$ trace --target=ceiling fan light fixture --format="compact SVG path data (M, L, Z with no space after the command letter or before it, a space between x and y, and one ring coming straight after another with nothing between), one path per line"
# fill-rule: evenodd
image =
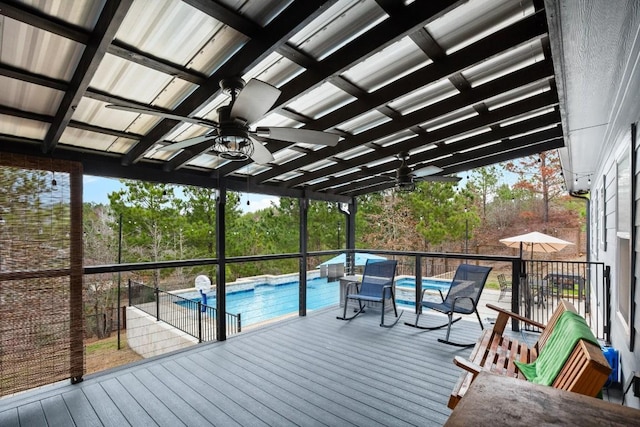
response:
M398 183L397 187L399 191L404 192L411 192L415 190L415 183L411 182L412 183Z
M397 176L396 182L396 186L400 192L410 192L415 190L415 183L412 176L409 174L410 175L405 175Z
M217 152L218 156L226 160L235 161L242 161L250 159L254 152L254 147L252 142L248 137L241 135L223 135L215 138L212 148L213 151Z

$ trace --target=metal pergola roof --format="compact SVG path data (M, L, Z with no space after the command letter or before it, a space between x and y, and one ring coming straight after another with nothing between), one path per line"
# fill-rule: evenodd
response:
M448 175L564 146L544 2L536 0L403 1L387 0L290 1L282 0L107 0L85 1L52 0L40 2L0 1L0 151L81 161L87 174L229 189L274 195L346 201L356 196L393 187L398 152L410 152L409 166L416 169L434 165L442 169L437 175ZM208 132L206 127L160 117L104 108L113 103L217 120L216 108L229 100L219 87L219 80L236 76L262 80L283 91L274 106L258 125L296 127L337 133L342 140L334 147L275 141L266 144L275 161L265 164L226 161L208 152L211 144L201 144L179 152L157 151L159 147Z

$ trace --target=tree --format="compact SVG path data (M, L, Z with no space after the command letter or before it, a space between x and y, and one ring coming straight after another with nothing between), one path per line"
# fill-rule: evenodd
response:
M123 215L123 251L135 262L148 261L155 262L168 259L174 254L171 238L172 231L179 227L182 220L175 199L173 186L140 181L124 181L125 189L108 195L115 216ZM155 269L153 273L153 286L159 286L160 270Z
M309 203L308 216L308 229L309 251L343 248L346 242L342 236L345 230L345 218L338 208L337 203L333 203L321 201L312 201Z
M416 229L430 245L438 245L448 241L464 241L471 237L470 232L479 221L473 201L472 193L469 189L459 192L455 191L455 184L436 182L425 182L417 184L416 191L409 195L413 212L419 219Z
M409 250L415 247L417 241L415 231L416 222L411 210L411 206L407 201L408 193L400 193L393 190L380 193L378 197L372 197L369 201L369 205L365 204L359 213L363 218L362 224L367 226L359 229L368 231L362 235L362 241L367 247L374 248L384 247L393 250Z
M117 263L118 239L118 234L112 225L117 222L108 206L88 204L83 204L84 258L85 265L101 265ZM114 290L117 290L117 275L106 273L102 274L87 276L84 282L84 292L86 324L85 330L90 333L95 333L99 338L103 338L105 333L108 332L104 322L106 310L117 305Z
M562 189L563 179L561 174L560 159L557 150L553 150L540 153L539 155L521 158L517 163L511 162L506 164L506 169L519 175L519 180L513 188L526 190L533 194L536 199L541 201L541 218L544 223L549 222L550 202L558 197L562 194Z
M470 180L467 186L476 191L473 192L480 195L482 219L484 224L487 217L487 206L489 202L493 197L498 183L502 176L502 174L496 165L492 165L479 168L472 171Z

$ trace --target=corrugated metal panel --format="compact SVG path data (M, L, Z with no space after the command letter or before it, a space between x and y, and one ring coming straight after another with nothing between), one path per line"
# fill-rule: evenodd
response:
M0 21L4 21L0 28L1 32L0 37L1 44L0 55L0 62L38 74L66 81L70 80L84 50L84 46L78 43L57 35L14 20L7 17L0 16Z
M111 147L117 138L117 137L109 135L91 132L85 130L67 127L60 138L61 143L93 150L109 151Z
M320 85L316 88L308 92L294 101L288 104L288 108L294 111L314 119L319 118L335 110L356 100L357 99L331 84L327 82Z
M291 38L290 43L316 59L321 60L328 56L367 30L374 27L379 23L388 18L386 14L377 4L374 0L344 0L338 2L319 17Z
M383 147L387 147L418 136L415 133L407 129L408 130L403 130L393 134L387 136L383 138L375 139L374 143Z
M0 114L0 134L13 135L21 137L39 140L44 138L49 128L49 124L41 122L4 115Z
M191 91L195 89L195 85L115 56L107 54L98 68L91 83L91 87L128 99L167 108L172 108ZM139 83L144 80L144 84Z
M143 134L147 132L160 121L159 117L124 111L120 111L104 108L107 104L103 102L84 97L81 100L73 115L73 120L90 124L110 129L115 129L139 134Z
M268 114L253 124L251 128L264 127L299 127L303 124L299 122L276 112Z
M336 127L338 129L355 135L387 122L391 121L391 118L383 114L376 110L372 110L353 119L343 123Z
M273 154L275 160L275 164L281 165L293 160L304 156L304 154L298 151L287 148L279 151Z
M485 101L485 104L490 111L536 95L550 90L549 80L543 80L508 92L492 98Z
M178 0L157 0L153 1L138 1L133 3L121 25L116 35L116 39L133 46L154 56L166 59L174 63L185 65L214 34L222 28L223 24L188 5Z
M541 44L539 39L525 44L474 66L462 72L463 76L470 82L472 87L478 86L538 62L544 61L544 55Z
M83 28L90 31L94 28L100 13L103 10L106 0L18 0L46 14L57 18L61 20Z
M64 95L62 92L52 89L2 76L0 76L0 105L18 109L24 111L53 116Z
M442 80L427 84L421 88L406 95L398 98L389 104L389 107L405 115L460 93L447 78Z
M251 68L249 72L241 77L246 81L255 78L268 83L276 87L280 87L288 82L300 74L304 72L304 68L275 52L269 55L263 60L255 66Z
M227 161L213 154L204 153L192 159L188 164L190 166L210 169L214 169L219 167L227 163Z
M368 92L372 92L418 69L425 67L433 62L426 55L408 36L393 44L373 55L343 73L345 78Z
M333 165L337 163L333 160L328 159L324 159L310 164L301 168L300 169L300 170L305 171L316 171Z
M295 0L221 0L220 3L227 5L231 10L236 10L253 21L264 27L276 17L290 4Z
M344 160L348 160L359 156L374 151L373 149L365 145L361 145L349 150L344 151L334 156L335 157Z
M445 127L478 115L478 113L471 107L467 107L462 109L449 113L426 122L420 125L420 127L424 128L429 132Z
M462 4L448 13L430 23L425 27L438 43L449 54L461 49L484 37L497 31L523 18L532 14L535 10L530 0L517 1L511 0L473 0Z
M209 42L205 43L187 65L188 68L192 68L201 71L208 76L214 72L227 61L231 59L236 52L241 49L248 40L245 36L241 34L226 25L219 31L215 35Z

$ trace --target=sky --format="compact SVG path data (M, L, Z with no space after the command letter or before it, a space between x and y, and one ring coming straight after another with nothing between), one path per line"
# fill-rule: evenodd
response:
M85 202L92 202L98 204L109 204L108 194L123 189L124 185L120 181L116 179L85 175L84 178L84 190L83 197ZM273 196L269 196L250 193L241 193L241 201L240 206L243 212L254 212L268 207L273 203L277 204L279 199ZM504 171L501 182L505 182L511 186L517 179L517 175ZM461 189L465 184L466 178L466 174L463 173L458 175L463 177L459 184ZM249 200L249 205L246 204Z
M85 175L83 183L83 198L84 202L90 202L98 204L109 204L108 194L123 189L124 185L120 181L116 179ZM243 212L253 212L268 207L273 203L278 203L278 197L255 194L251 194L241 193L241 201L240 206ZM249 200L249 205L246 204Z

